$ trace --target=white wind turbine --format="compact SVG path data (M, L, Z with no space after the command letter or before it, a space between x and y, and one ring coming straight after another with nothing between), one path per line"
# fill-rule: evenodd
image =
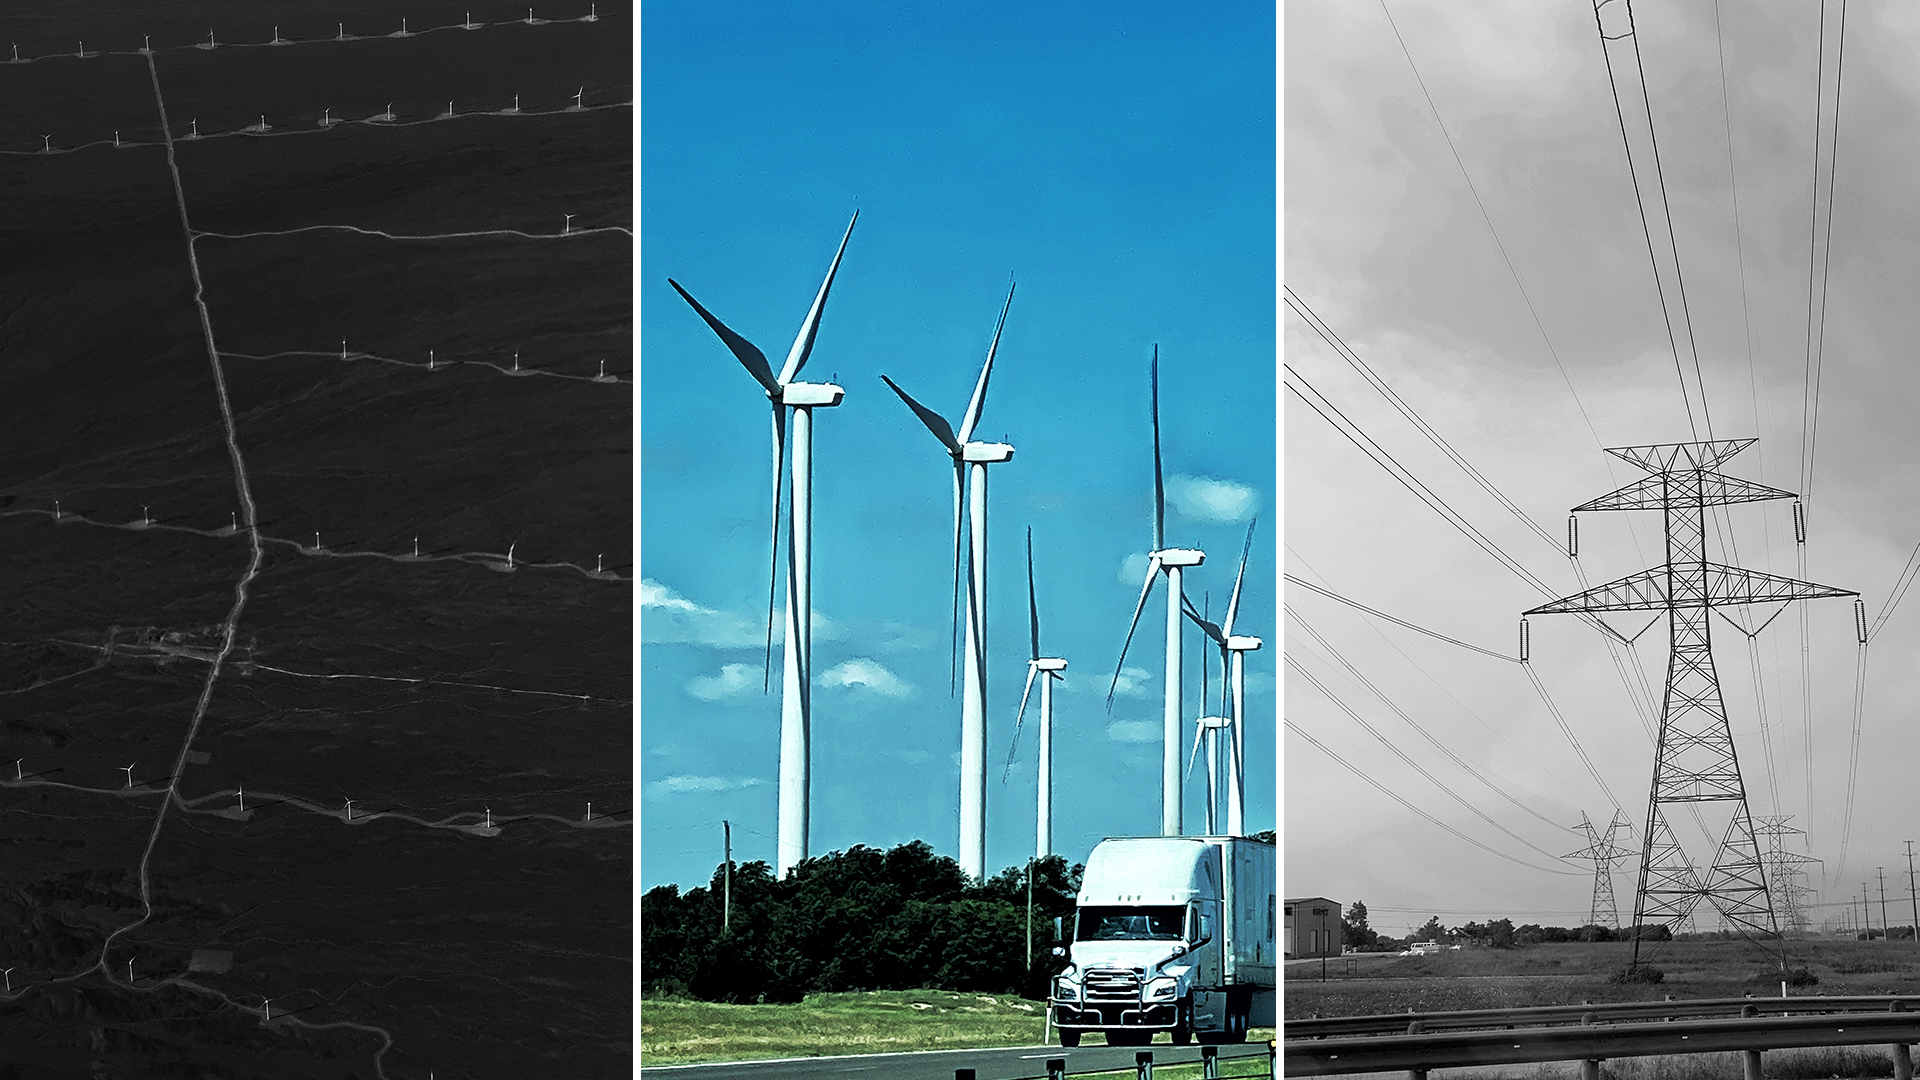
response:
M1158 353L1155 345L1150 370L1155 482L1154 550L1150 552L1146 576L1107 698L1109 711L1130 642L1157 575L1164 572L1168 581L1164 712L1163 716L1162 835L1177 836L1183 833L1182 794L1182 770L1177 748L1181 743L1182 650L1181 645L1182 584L1184 568L1203 564L1205 552L1195 549L1166 548L1164 536L1164 494L1158 416Z
M1228 747L1227 833L1236 836L1244 834L1244 653L1262 648L1262 638L1232 633L1256 522L1250 522L1239 569L1224 621L1216 625L1194 611L1190 602L1185 605L1186 614L1220 649L1223 698L1231 692L1231 710L1226 718L1202 718L1201 725L1215 729L1224 726L1229 728ZM1209 833L1214 832L1214 730L1208 730L1209 754ZM1209 720L1223 722L1209 725Z
M1028 673L1007 764L1010 771L1019 742L1021 725L1036 676L1043 674L1039 711L1039 747L1037 793L1036 858L1043 859L1053 853L1050 820L1052 748L1052 684L1068 666L1066 659L1041 656L1039 640L1039 621L1035 591L1030 526L1027 531L1027 562L1029 585L1030 640L1031 647Z
M965 523L970 527L970 556L967 561L964 669L961 736L959 862L963 871L974 878L984 878L985 858L986 730L985 725L986 666L984 644L987 464L1009 461L1015 450L1010 444L970 441L982 413L990 375L1013 292L1011 285L988 352L958 434L944 418L919 403L883 374L882 378L947 449L954 466L954 598L958 605L963 523L963 488L968 501Z
M778 578L782 468L787 440L786 411L792 409L791 493L788 501L785 635L779 771L777 872L782 878L808 854L810 760L811 617L811 434L813 409L837 406L845 395L842 386L794 381L812 351L826 300L858 215L856 210L783 365L777 374L759 349L713 316L673 279L668 283L692 306L766 392L772 408L773 479L767 660L769 673L774 599Z

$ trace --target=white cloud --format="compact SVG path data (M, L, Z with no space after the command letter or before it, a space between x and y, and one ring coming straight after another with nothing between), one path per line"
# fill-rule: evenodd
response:
M1227 524L1246 521L1258 508L1259 494L1250 486L1232 481L1213 478L1176 475L1169 478L1166 485L1168 499L1180 515L1203 522Z
M1114 696L1135 697L1145 697L1148 693L1146 685L1151 676L1146 669L1135 667L1125 667L1120 670L1118 678L1113 685Z
M763 687L766 674L760 666L736 663L730 663L723 666L718 674L696 677L688 685L687 690L695 697L705 701L715 701L741 694L750 690Z
M1109 739L1116 742L1127 743L1148 743L1160 741L1163 733L1163 722L1146 720L1119 720L1109 724L1106 729Z
M721 649L765 648L766 643L766 625L761 615L746 616L704 606L679 594L669 586L650 579L641 579L639 586L641 609L641 638L643 644L689 644ZM814 640L838 641L848 636L845 628L816 609L811 616ZM784 642L784 611L776 610L773 644L780 647Z
M1122 584L1137 588L1144 582L1150 560L1148 553L1135 553L1127 555L1120 567L1118 579Z
M733 777L686 775L672 775L649 785L656 794L667 794L693 792L700 793L713 793L764 785L768 781L758 777Z
M855 658L841 663L827 670L821 677L824 685L830 687L863 687L886 697L903 698L910 696L915 688L879 664L867 658Z

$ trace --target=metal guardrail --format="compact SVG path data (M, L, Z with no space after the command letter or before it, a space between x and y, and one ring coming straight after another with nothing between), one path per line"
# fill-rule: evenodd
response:
M1737 1051L1744 1054L1747 1080L1761 1080L1761 1053L1768 1050L1883 1044L1891 1048L1896 1080L1914 1080L1910 1045L1920 1042L1920 1011L1905 1010L1913 998L1815 998L1739 999L1569 1007L1580 1016L1576 1022L1552 1024L1568 1007L1425 1014L1412 1025L1473 1026L1482 1030L1446 1031L1416 1030L1394 1034L1301 1036L1299 1020L1285 1027L1284 1070L1291 1077L1405 1070L1416 1080L1433 1068L1581 1060L1584 1078L1597 1078L1599 1062L1611 1058ZM1656 1008L1663 1019L1602 1022L1601 1015L1628 1018L1636 1008ZM1705 1018L1685 1018L1690 1010L1720 1010L1722 1015ZM1759 1015L1790 1007L1803 1015ZM1729 1004L1736 1005L1742 1015L1723 1015ZM1862 1011L1847 1004L1870 1007L1878 1002L1879 1011Z
M1254 1072L1221 1073L1217 1045L1203 1044L1199 1048L1202 1080L1250 1080L1257 1078L1279 1077L1274 1065L1277 1061L1278 1043L1277 1039L1268 1041L1268 1055L1264 1061L1253 1055L1229 1059L1233 1065L1251 1064L1263 1066ZM1070 1075L1081 1076L1133 1076L1138 1080L1154 1080L1154 1052L1145 1050L1136 1052L1134 1066L1088 1070ZM1050 1058L1045 1061L1045 1072L1014 1080L1064 1080L1068 1075L1065 1058ZM976 1069L963 1067L954 1069L954 1080L976 1080ZM1168 1065L1187 1065L1191 1062L1177 1062Z
M1801 1014L1827 1012L1896 1011L1903 1007L1920 1015L1920 996L1811 996L1780 998L1736 998L1673 1000L1469 1010L1296 1019L1284 1021L1288 1039L1355 1035L1428 1032L1469 1028L1617 1022L1634 1019L1679 1019L1721 1016Z

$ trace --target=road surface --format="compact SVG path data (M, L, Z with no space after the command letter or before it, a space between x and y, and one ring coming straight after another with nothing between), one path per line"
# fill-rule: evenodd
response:
M1140 1048L1087 1045L1074 1049L1051 1046L950 1050L649 1067L640 1069L641 1080L822 1080L826 1078L854 1076L876 1080L951 1080L956 1068L975 1068L977 1080L1011 1080L1044 1076L1048 1058L1065 1058L1068 1077L1101 1070L1132 1068L1140 1051L1151 1051L1155 1065L1196 1062L1201 1058L1198 1045L1177 1047L1160 1043ZM1267 1042L1219 1046L1220 1070L1226 1077L1254 1073L1270 1059Z

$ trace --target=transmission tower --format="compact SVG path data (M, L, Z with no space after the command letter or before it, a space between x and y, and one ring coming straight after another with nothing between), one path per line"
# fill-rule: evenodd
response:
M1665 522L1666 563L1530 610L1524 614L1666 611L1670 633L1670 655L1636 891L1631 966L1637 966L1642 928L1651 922L1681 928L1704 899L1739 933L1777 936L1778 929L1711 650L1710 619L1713 608L1859 594L1850 591L1709 561L1704 526L1708 507L1794 497L1793 493L1721 474L1715 468L1758 440L1732 439L1607 449L1649 475L1572 510L1660 510ZM1676 833L1667 807L1688 803L1701 835ZM1702 852L1712 846L1710 859L1695 859L1688 848ZM1702 882L1696 864L1710 867Z
M1782 932L1792 935L1805 935L1809 922L1803 900L1812 890L1800 881L1806 874L1803 865L1822 861L1814 857L1786 850L1783 841L1788 835L1804 835L1804 831L1787 824L1791 816L1763 816L1757 818L1756 837L1766 837L1762 859L1765 868L1776 919Z
M1595 864L1592 901L1587 925L1618 929L1619 923L1612 879L1612 864L1631 855L1631 851L1616 844L1615 839L1624 829L1626 835L1631 836L1631 824L1616 811L1605 833L1600 833L1584 812L1580 824L1571 830L1583 835L1588 842L1586 847L1563 857L1571 859L1591 859Z

